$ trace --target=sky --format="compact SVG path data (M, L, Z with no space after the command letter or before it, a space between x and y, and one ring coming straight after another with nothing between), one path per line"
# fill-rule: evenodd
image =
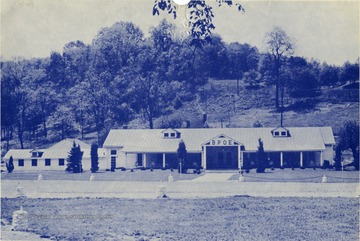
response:
M231 7L224 6L220 7L214 6L214 23L216 27L214 33L220 34L225 42L233 42L248 43L257 47L263 52L266 48L264 37L275 26L281 27L295 41L295 55L335 65L341 65L346 61L355 62L359 55L359 1L346 1L342 0L332 1L296 1L292 0L286 1L234 0L235 4L240 2L245 9L245 13L236 12L235 6ZM152 16L153 0L1 0L1 59L7 60L17 57L29 58L36 57L48 57L52 51L62 52L64 45L69 42L79 40L89 45L101 28L108 27L119 21L130 21L139 26L146 35L151 26L155 26L164 18L178 26L180 31L187 32L183 25L184 18L182 14L175 20L164 12L157 16ZM215 2L215 0L207 0L207 2Z

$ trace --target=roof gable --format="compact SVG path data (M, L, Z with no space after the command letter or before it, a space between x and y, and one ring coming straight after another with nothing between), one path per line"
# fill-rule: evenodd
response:
M290 137L291 135L290 136L290 131L287 129L283 127L278 127L274 129L271 132L274 137Z
M65 139L49 147L48 149L64 149L71 150L71 149L73 146L74 141L76 145L80 145L80 148L83 149L90 149L91 147L90 145L80 140L76 139Z
M224 134L222 134L215 136L216 137L210 139L210 140L205 142L200 145L202 146L206 145L215 146L227 146L238 145L242 145L240 142Z

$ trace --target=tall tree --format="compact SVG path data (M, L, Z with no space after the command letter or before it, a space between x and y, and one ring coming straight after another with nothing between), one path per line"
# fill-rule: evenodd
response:
M291 97L299 98L310 97L314 97L318 93L319 89L319 85L318 80L311 65L309 65L305 59L301 57L289 57L283 67L283 73L280 78L286 79L283 82Z
M340 81L339 77L340 73L340 69L338 67L329 65L328 66L325 62L321 67L320 71L319 80L321 85L324 86L333 86L338 85Z
M348 121L344 123L339 132L339 141L338 145L340 146L341 150L351 149L353 156L353 160L354 158L353 164L356 170L359 170L359 123L354 121Z
M185 142L182 140L180 140L179 145L177 151L177 155L179 163L178 168L179 166L178 171L180 173L186 173L186 158L187 152Z
M50 61L49 66L48 66L46 71L48 80L49 80L54 83L58 91L59 90L65 89L69 87L70 83L66 82L65 75L65 63L63 58L61 54L57 52L52 52L50 55Z
M67 166L66 171L68 172L79 173L83 172L82 163L82 159L83 153L81 150L80 145L76 146L76 144L77 143L73 142L73 146L69 154L67 161Z
M91 158L91 172L94 173L98 171L99 170L99 166L98 149L98 145L96 144L92 144L91 147L91 154L90 152Z
M274 82L276 89L275 98L276 102L275 105L278 110L280 106L279 98L283 98L283 93L284 83L282 82L280 77L281 73L281 68L287 56L291 56L294 52L294 46L292 41L289 37L284 30L277 26L276 25L271 32L267 33L266 38L267 47L270 54L271 59L273 67L273 74Z
M167 84L167 77L164 69L166 66L162 65L158 65L159 61L158 56L158 49L155 49L151 42L148 39L141 48L141 54L139 54L137 63L133 67L131 71L133 74L133 80L134 80L132 85L135 91L135 100L133 106L137 109L143 111L148 121L150 130L154 128L154 124L153 122L154 118L160 115L163 109L164 103L165 87Z
M342 83L359 81L359 57L356 62L357 63L351 64L349 61L345 62L341 69L340 75L340 79L342 82Z
M263 173L265 172L266 164L266 155L264 151L263 142L260 138L258 141L259 143L258 150L256 154L257 168L256 172L259 173Z
M6 166L8 173L12 173L14 169L13 158L14 157L10 156L9 160L6 164Z
M17 90L24 76L22 69L15 61L11 61L7 62L1 62L1 132L1 136L3 140L6 140L6 150L10 149L9 144L10 140L13 138L14 124L16 120L17 112L17 105L16 96Z
M200 46L211 39L211 32L215 29L215 25L213 23L213 16L214 18L213 8L203 0L196 1L191 1L185 6L186 24L190 28L189 33L192 39L190 44ZM178 13L179 7L177 4L170 0L154 0L153 15L159 15L160 11L164 11L169 14L171 14L175 18L182 13ZM233 6L233 0L216 0L217 5L221 7L224 3L228 6ZM237 3L235 5L237 10L244 13L244 9L241 4Z
M121 68L130 66L132 63L136 62L136 58L140 51L139 44L142 42L143 34L139 27L129 22L118 22L109 27L101 30L91 44L90 58L92 58L91 66L94 72L107 82L111 81L119 72Z
M66 82L70 83L70 87L81 81L84 80L86 73L89 67L90 60L89 58L90 50L89 46L80 41L74 41L66 44L63 49L63 57L65 69L65 76Z

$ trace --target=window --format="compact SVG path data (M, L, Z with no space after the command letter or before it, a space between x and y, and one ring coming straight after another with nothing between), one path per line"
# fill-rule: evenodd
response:
M33 159L31 160L32 162L32 166L37 166L37 159Z
M181 133L171 128L164 130L163 133L163 138L167 139L180 138L181 134Z
M274 136L279 136L279 132L277 131L275 131L274 134Z
M287 136L287 132L286 131L282 131L281 134L281 136Z
M111 157L111 171L114 172L116 167L116 157Z
M59 159L59 166L64 166L65 164L65 160L63 159Z
M137 156L137 166L143 166L143 155L140 153L138 153Z
M18 162L18 166L24 166L24 159L19 159Z
M111 155L116 155L117 153L117 151L115 150L111 150Z
M32 157L37 157L37 152L33 151L35 152L32 152Z
M51 166L51 159L45 159L45 166Z

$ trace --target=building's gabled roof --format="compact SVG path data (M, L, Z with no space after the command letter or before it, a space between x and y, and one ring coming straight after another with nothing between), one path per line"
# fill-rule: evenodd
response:
M81 150L83 153L83 159L88 159L91 157L90 152L91 147L86 143L76 139L65 139L55 144L47 149L10 149L3 158L7 161L12 155L14 159L32 159L36 158L47 159L57 159L62 158L66 159L68 157L74 142L75 140L76 145L80 145ZM105 158L105 149L101 148L98 148L98 158ZM44 153L39 157L33 157L32 154L33 151Z
M328 145L335 145L336 143L333 133L332 128L330 127L319 127L321 135L323 139L325 144Z
M80 148L83 149L90 149L90 145L80 140L76 139L65 139L49 147L48 149L64 149L71 150L71 149L73 146L74 141L76 145L80 145Z
M35 149L11 149L5 154L4 159L8 159L12 156L13 158L20 159L28 159L32 158L32 151ZM37 151L39 150L38 148ZM43 151L42 149L41 151Z
M199 129L176 129L181 133L181 137L184 141L188 152L200 152L202 144L210 140L216 135L223 134L238 141L244 145L246 151L256 151L258 146L258 139L261 138L264 144L265 151L306 151L325 150L325 144L334 144L333 140L331 127L293 127L287 128L290 132L292 136L285 138L274 138L271 132L274 128L221 128ZM179 143L179 139L164 139L162 135L162 130L156 129L118 129L110 131L103 145L104 148L119 147L123 147L122 151L127 152L176 152Z

